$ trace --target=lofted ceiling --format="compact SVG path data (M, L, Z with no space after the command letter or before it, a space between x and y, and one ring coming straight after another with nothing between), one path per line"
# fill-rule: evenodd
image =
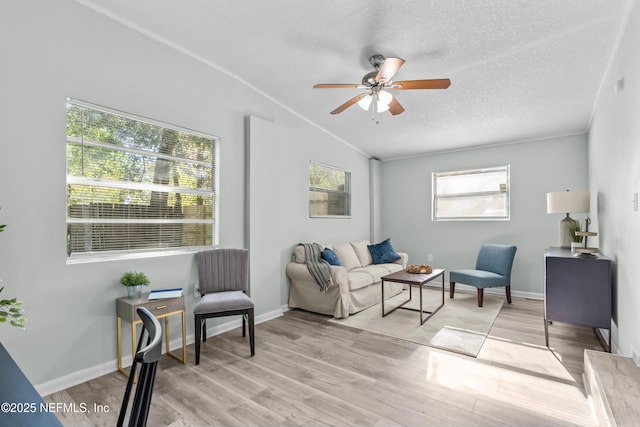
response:
M346 0L305 1L295 0L250 1L196 0L79 0L80 2L194 56L234 76L367 155L384 160L490 144L498 144L583 133L587 131L600 86L634 0L416 0L398 1ZM450 78L451 86L445 90L410 90L393 92L406 111L396 116L381 112L376 119L355 105L335 116L328 113L362 91L357 89L312 89L315 83L360 83L364 74L373 70L367 59L375 53L407 60L394 79L403 80Z

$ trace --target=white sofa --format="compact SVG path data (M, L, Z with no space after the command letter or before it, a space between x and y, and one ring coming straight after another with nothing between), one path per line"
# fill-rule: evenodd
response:
M408 254L399 252L400 259L389 263L374 264L368 249L369 241L346 243L338 245L323 245L334 251L343 266L330 266L332 283L324 294L307 267L303 246L296 246L292 260L286 267L286 273L290 281L289 308L298 308L317 313L333 316L337 318L344 318L381 302L381 277L391 273L405 269L408 261ZM402 284L385 282L385 300L401 292L403 288Z

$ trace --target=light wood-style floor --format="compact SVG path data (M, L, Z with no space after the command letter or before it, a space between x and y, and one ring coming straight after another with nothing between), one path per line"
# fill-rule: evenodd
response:
M595 421L582 384L584 348L602 350L590 327L556 323L550 326L551 351L544 346L543 302L514 298L511 306L505 303L478 357L472 358L327 322L328 317L297 310L287 312L284 316L256 326L256 356L249 358L249 347L238 329L209 339L203 346L200 366L194 366L193 344L188 349L189 362L186 366L164 355L159 365L148 426L377 426L594 426ZM127 379L121 373L115 372L46 397L46 402L73 402L86 405L90 414L59 413L59 417L66 426L115 426ZM93 403L110 407L110 413L92 413Z

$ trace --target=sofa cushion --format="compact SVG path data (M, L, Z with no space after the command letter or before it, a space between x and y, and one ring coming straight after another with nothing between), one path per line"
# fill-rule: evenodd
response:
M348 279L349 290L351 291L366 287L374 283L372 276L366 272L361 268L357 268L349 271L347 275Z
M342 265L348 270L355 268L360 267L360 262L354 250L350 243L344 243L342 244L333 246L333 250L338 257Z
M378 264L389 263L397 260L401 258L401 257L395 250L391 244L390 238L389 238L379 243L372 245L368 245L368 248L371 254L373 260L373 264Z
M338 266L342 266L342 265L338 257L334 251L328 248L325 248L321 253L321 257L331 265Z
M306 257L304 249L304 247L300 245L299 245L294 248L294 254L295 262L298 263L302 264L306 263Z
M294 259L296 263L302 264L306 264L306 256L303 245L297 245L294 249ZM331 246L330 245L324 244L320 244L320 246L324 249L329 248L330 250Z
M361 267L364 267L373 263L372 257L370 251L369 253L368 245L370 245L370 240L365 240L357 242L349 242L353 248L355 253L358 258Z
M372 283L381 282L381 277L386 275L390 273L388 269L383 266L374 265L370 265L366 267L362 267L351 270L351 272L361 272L370 275L372 279Z
M401 264L393 263L385 263L383 264L377 264L376 267L378 267L385 268L388 272L388 274L390 274L398 271L403 270L403 266Z

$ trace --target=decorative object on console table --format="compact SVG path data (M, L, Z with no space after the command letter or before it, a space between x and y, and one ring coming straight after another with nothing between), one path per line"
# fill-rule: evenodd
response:
M601 254L585 257L575 257L569 249L556 247L545 250L544 322L545 334L545 343L549 348L549 334L548 328L552 321L564 322L591 326L606 351L611 351L611 260ZM608 342L606 342L600 333L599 328L609 330Z
M573 238L571 230L577 228L577 222L568 215L571 213L578 213L589 212L589 207L590 203L588 191L584 191L572 192L568 190L563 192L553 192L547 193L547 214L558 213L565 213L566 217L560 222L560 243L562 247L570 248Z
M173 289L168 289L152 290L149 294L147 299L150 301L153 300L181 297L183 289L181 288L171 288Z
M121 284L127 287L128 294L128 298L133 299L137 299L141 297L142 293L142 286L149 285L150 282L147 276L141 272L131 271L123 274L121 278Z
M576 236L582 237L584 244L582 247L572 247L572 251L577 253L575 255L583 255L592 256L600 251L597 247L588 247L587 242L587 238L597 236L597 233L593 232L589 232L589 224L592 222L588 216L585 220L585 231L575 231Z

